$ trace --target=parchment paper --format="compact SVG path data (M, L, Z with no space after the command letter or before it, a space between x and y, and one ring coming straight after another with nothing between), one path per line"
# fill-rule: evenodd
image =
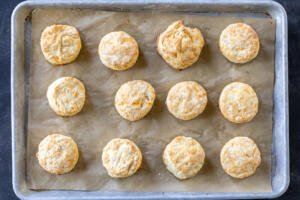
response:
M274 77L274 48L275 26L272 18L244 18L202 15L143 13L124 13L71 9L63 10L39 9L32 12L32 50L31 55L27 153L27 183L30 189L57 189L119 191L182 191L205 192L262 192L271 191L271 163L273 87ZM156 52L156 38L169 24L178 19L183 19L187 25L199 28L203 33L206 44L199 61L191 67L182 71L175 70L168 66ZM202 144L206 153L205 165L197 176L188 180L180 181L167 171L162 161L161 154L166 144L177 135L192 136ZM43 57L39 43L42 30L47 26L57 23L74 25L80 31L83 47L75 62L59 67L52 66ZM219 154L223 145L234 136L249 136L255 140L262 152L262 163L254 176L241 180L233 179L223 171L219 161ZM67 174L58 176L49 174L40 167L35 155L40 141L46 136L53 133L59 133L70 136L77 142L80 152L79 162L73 171ZM260 38L261 48L258 57L251 63L240 65L232 64L223 57L218 48L218 38L222 30L229 24L234 22L246 22L255 28ZM258 114L251 123L241 124L233 124L222 117L218 107L218 97L223 87L232 81L241 81L252 85L259 97L260 105ZM115 93L122 83L136 79L144 79L153 85L157 94L157 99L151 112L142 120L135 122L128 122L117 113L113 104ZM125 179L113 179L108 176L102 165L101 159L102 149L108 141L117 137L131 139L141 148L144 158L141 170L133 176ZM176 82L194 80L202 84L208 92L209 103L204 113L192 121L183 121L175 119L167 110L165 103L167 92ZM140 48L140 55L137 63L132 69L120 72L111 70L105 67L100 61L97 50L101 37L110 32L118 30L126 31L136 39ZM46 95L48 85L62 76L74 76L82 80L87 90L87 100L82 112L72 117L59 117L49 107Z

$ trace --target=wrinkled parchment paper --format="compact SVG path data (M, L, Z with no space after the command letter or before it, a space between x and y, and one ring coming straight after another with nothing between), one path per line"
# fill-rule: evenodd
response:
M239 18L233 17L178 14L124 13L72 9L64 10L39 9L32 12L32 45L30 75L30 86L27 155L27 182L30 189L55 189L121 191L182 191L205 192L261 192L271 191L271 163L273 87L274 77L274 48L275 26L273 20L269 18ZM169 24L178 19L183 19L187 25L200 28L206 41L205 47L198 62L188 69L181 71L174 70L166 64L156 51L156 38ZM188 180L180 181L167 171L162 162L161 154L166 144L177 135L191 136L198 140L204 148L206 153L205 165L197 176ZM78 58L73 63L58 67L50 65L43 57L39 43L42 30L47 26L57 23L73 25L80 31L83 47ZM262 152L262 163L254 176L241 180L233 179L222 170L219 160L219 154L223 145L234 136L249 136L255 140ZM71 136L77 143L80 151L80 156L78 164L72 172L67 174L58 176L49 174L40 167L35 155L40 141L46 136L53 133L58 133ZM261 49L257 58L252 62L242 65L231 64L221 54L218 47L218 38L222 30L229 24L234 22L246 22L255 28L260 38L261 44ZM232 81L241 81L252 85L259 97L260 105L258 114L252 122L244 124L233 124L222 117L218 107L218 97L223 87ZM144 79L153 85L157 93L157 98L151 112L142 120L135 122L128 122L117 113L113 104L116 91L122 83L136 79ZM132 139L141 149L144 158L141 170L133 176L125 179L113 179L108 176L102 165L101 158L102 149L108 141L116 137ZM209 101L205 112L194 120L188 121L177 120L168 112L165 103L167 92L176 82L194 80L202 84L207 89ZM110 32L118 30L126 31L136 39L140 48L140 55L137 63L132 69L120 72L111 70L105 67L100 61L97 50L101 37ZM87 100L82 112L72 117L59 117L48 106L46 95L48 85L62 76L74 76L83 81L87 90Z

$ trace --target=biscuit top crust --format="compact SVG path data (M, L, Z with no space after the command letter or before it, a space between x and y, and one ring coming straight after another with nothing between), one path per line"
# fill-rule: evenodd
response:
M71 116L77 114L82 108L84 104L85 100L85 88L82 82L77 79L73 77L62 77L53 82L48 88L47 95L48 100L51 108L59 115L64 116Z
M234 23L236 24L231 24L224 29L221 34L219 42L220 49L223 54L226 58L232 62L237 63L245 63L250 61L256 57L259 51L260 45L259 38L255 30L250 26L246 24L242 23Z
M253 174L254 173L261 162L261 155L259 150L257 146L253 140L247 137L234 137L234 138L228 141L224 146L221 151L221 153L220 157L222 166L225 171L226 172L233 177L238 178L244 178L249 176Z
M244 83L238 82L233 82L225 86L225 87L222 91L219 100L219 106L222 113L224 117L228 119L229 121L237 123L242 123L250 121L254 118L258 111L258 104L259 104L257 96L255 92L250 85Z
M166 103L170 112L177 118L184 120L189 120L194 118L203 112L206 106L207 102L207 94L205 90L201 85L196 82L192 81L185 81L175 84L170 90L167 97Z
M202 35L199 29L195 28L192 28L184 26L183 21L179 20L180 21L173 22L158 38L157 45L157 49L159 53L169 65L176 69L184 69L188 67L197 61L205 43Z
M132 121L134 121L140 119L146 115L151 109L155 99L155 91L153 87L148 83L144 81L140 80L133 80L135 81L130 81L122 85L117 92L115 98L115 106L117 110L120 114L122 116L126 119Z
M142 155L140 150L135 144L135 143L127 139L124 139L116 138L112 140L104 147L102 157L103 165L107 170L110 176L118 178L127 177L132 175L140 168L142 161Z
M177 178L184 179L189 178L197 174L202 167L204 163L205 157L205 153L201 145L194 139L190 137L181 136L177 136L165 147L163 159L169 171L173 173Z
M47 27L46 27L42 33L40 43L42 51L46 59L52 64L57 65L66 64L71 62L76 59L80 51L81 47L81 41L79 33L75 27L67 25L52 25Z
M139 52L138 44L137 43L135 39L127 33L122 31L117 31L119 32L112 32L105 35L101 40L98 48L98 52L101 60L104 65L112 69L117 70L125 70L133 66L136 62L138 58Z
M38 159L41 166L47 171L51 173L57 174L61 174L66 173L72 170L78 161L79 155L78 149L76 144L71 137L66 136L58 134L52 134L44 138L39 145L37 154L36 155Z

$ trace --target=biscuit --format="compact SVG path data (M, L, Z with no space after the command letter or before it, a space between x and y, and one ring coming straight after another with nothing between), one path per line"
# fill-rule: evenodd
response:
M179 179L185 179L190 178L194 176L199 172L202 167L204 163L205 157L205 153L201 145L194 139L190 137L181 136L177 136L167 145L163 153L163 161L169 171L175 176Z
M219 46L222 53L228 60L234 63L246 63L254 59L258 54L260 46L259 38L257 34L254 29L250 26L246 24L242 23L234 23L236 24L231 24L225 28L222 32L220 36L219 42Z
M223 116L228 120L235 123L243 123L251 121L254 118L258 111L258 104L259 104L257 96L255 92L251 86L247 84L239 82L233 82L224 87L224 88L221 93L219 100L219 107Z
M75 27L67 25L52 25L47 27L46 27L42 33L40 43L42 52L45 58L49 62L54 65L60 65L69 63L75 60L79 54L81 47L81 41L79 33Z
M135 39L127 33L122 31L118 31L116 32L112 32L105 35L101 40L98 48L98 52L100 57L100 59L105 66L114 70L125 70L131 68L136 62L138 58L139 54L139 48L137 43Z
M196 82L192 81L186 81L175 84L170 90L169 90L166 101L167 106L170 113L175 117L182 120L190 120L196 117L203 112L207 104L207 94L205 90L201 85Z
M81 111L85 102L85 88L82 82L77 79L73 77L62 77L53 82L48 88L47 93L47 98L50 106L55 113L61 116L72 116L76 114Z
M257 168L261 162L261 156L260 151L257 146L253 140L247 137L235 137L228 141L223 147L220 154L220 159L222 167L226 173L235 178L245 178L250 176L254 174Z
M133 80L135 81L130 81L122 85L117 92L115 98L115 105L116 109L121 116L126 119L130 121L136 121L141 119L148 114L152 107L156 96L154 88L148 83L144 81L140 80Z
M66 136L59 134L52 134L44 138L40 143L38 147L38 151L36 155L38 159L40 166L48 172L54 174L58 174L58 175L66 173L71 171L75 166L78 160L79 156L78 148L76 144L71 137Z
M167 63L171 66L176 69L184 69L190 66L195 63L198 59L203 48L205 43L204 39L200 30L196 28L192 28L184 26L183 21L179 20L172 23L164 32L159 35L157 42L157 51Z
M109 175L110 176L116 178L124 178L132 175L140 168L142 161L142 154L140 150L137 145L133 142L127 139L124 139L116 138L112 140L104 147L102 155L102 161L103 165L106 169Z

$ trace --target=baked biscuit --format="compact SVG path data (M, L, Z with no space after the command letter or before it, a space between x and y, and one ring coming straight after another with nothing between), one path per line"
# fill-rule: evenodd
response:
M257 146L253 140L247 137L235 137L228 141L223 147L221 151L220 158L221 164L225 172L231 176L235 178L245 178L254 174L257 168L261 162L261 156L260 151Z
M260 46L259 38L257 34L254 29L250 26L246 24L242 23L236 23L228 26L223 30L220 36L219 42L219 46L222 53L228 60L234 63L245 63L250 61L254 59L258 54Z
M82 82L77 79L73 77L62 77L53 82L48 88L47 92L47 96L49 104L53 111L57 114L61 116L72 116L80 112L83 107L85 100L85 88Z
M133 80L135 81L130 81L122 85L117 92L115 98L115 105L116 109L121 116L126 119L130 121L136 121L141 119L148 114L152 107L155 99L155 91L153 87L148 83L144 81L140 80Z
M47 61L54 65L60 65L69 63L75 60L79 54L81 47L81 41L79 33L75 27L67 25L53 25L46 27L42 33L40 43L43 54Z
M49 135L42 140L39 145L37 154L36 155L38 159L40 166L48 172L54 174L58 174L58 175L66 173L71 171L75 166L78 160L79 156L77 145L71 137L66 136L58 134Z
M190 178L194 176L199 172L202 167L204 163L205 157L205 153L201 145L194 139L190 137L177 136L167 145L163 153L163 161L169 171L175 176L179 179L185 179Z
M127 139L124 139L116 138L112 140L104 147L102 155L102 162L108 173L111 177L118 178L124 178L132 175L140 168L142 161L142 154L140 150L137 145L133 142Z
M201 85L196 82L192 81L186 81L175 84L170 90L169 90L166 101L167 106L170 113L177 118L183 120L188 120L192 119L196 117L203 112L206 106L207 102L207 94L205 90Z
M192 28L184 26L183 21L179 20L172 23L164 32L159 35L157 42L157 51L167 63L171 66L176 69L184 69L190 66L195 63L198 59L203 48L205 43L204 39L200 30L196 28Z
M258 111L258 104L259 104L257 96L255 92L250 85L244 83L238 82L233 82L224 87L224 88L221 93L219 100L219 107L224 117L230 121L236 123L243 123L251 121L254 118Z
M112 32L105 35L101 40L98 48L98 52L100 57L100 59L105 66L114 70L125 70L131 68L136 62L138 58L139 54L139 48L137 43L135 39L127 33L122 31L118 31L116 32Z

